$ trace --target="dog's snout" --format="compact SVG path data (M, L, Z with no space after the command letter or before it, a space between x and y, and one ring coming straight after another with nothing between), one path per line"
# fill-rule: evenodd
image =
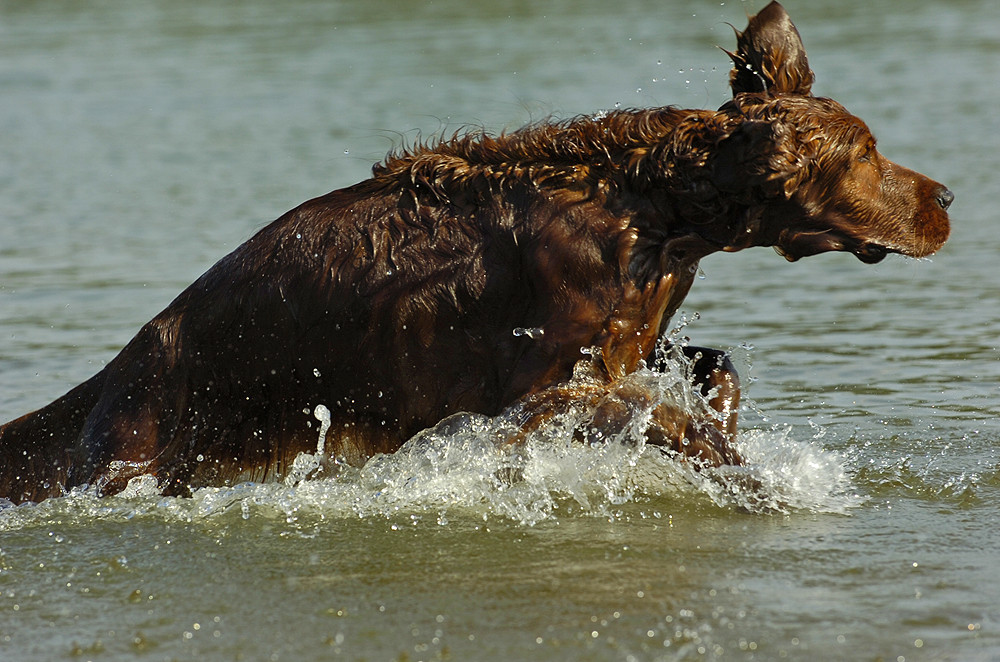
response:
M946 186L940 186L936 192L935 198L942 209L947 210L954 200L955 196Z

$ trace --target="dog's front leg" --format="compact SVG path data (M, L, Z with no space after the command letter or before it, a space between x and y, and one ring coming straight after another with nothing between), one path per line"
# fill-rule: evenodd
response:
M720 415L714 424L721 432L731 439L735 439L738 425L738 411L741 394L739 375L728 354L722 350L692 346L686 346L681 349L690 362L691 379L703 397L708 398L708 404Z

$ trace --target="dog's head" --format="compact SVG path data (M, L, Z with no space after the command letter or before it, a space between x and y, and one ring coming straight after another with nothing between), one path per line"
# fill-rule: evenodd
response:
M745 235L726 248L733 251L751 245L771 245L789 260L829 251L849 251L866 263L878 262L891 252L922 258L940 248L950 234L947 210L954 197L947 187L887 159L876 149L876 141L866 124L835 101L811 95L813 78L799 34L783 8L774 1L750 20L747 29L738 35L738 51L729 54L735 64L730 77L734 98L719 110L732 118L734 130L720 142L713 166L715 178L726 188L752 190L758 203L748 220Z

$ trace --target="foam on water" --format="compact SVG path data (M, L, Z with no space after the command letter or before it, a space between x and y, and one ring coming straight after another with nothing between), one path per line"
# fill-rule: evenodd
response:
M244 517L281 515L290 520L309 512L323 518L419 516L433 515L443 525L454 513L488 520L495 517L529 526L553 518L582 515L613 516L623 504L667 499L679 504L701 502L719 507L755 512L846 512L860 500L852 494L844 457L820 447L815 439L803 442L792 438L790 429L772 428L742 430L737 444L746 466L697 469L691 462L680 461L657 447L646 445L644 433L650 408L663 399L682 400L687 411L702 411L706 405L688 385L682 364L661 370L643 368L626 378L654 395L644 409L635 409L629 424L613 438L581 444L573 435L593 414L583 406L557 415L526 436L524 444L498 444L496 439L509 438L516 412L494 417L465 413L453 415L410 439L396 454L376 456L360 469L342 465L324 454L325 430L321 428L316 453L301 453L282 482L259 483L247 482L228 487L197 489L191 498L161 497L153 476L137 476L120 495L98 499L91 489L75 490L63 497L24 507L0 507L0 531L67 516L125 519L148 515L191 521L237 511ZM330 417L324 408L316 407L316 417L322 422Z

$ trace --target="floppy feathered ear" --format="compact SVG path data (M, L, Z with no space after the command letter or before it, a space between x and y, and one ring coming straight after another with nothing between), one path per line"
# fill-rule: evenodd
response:
M808 159L798 151L794 128L784 122L743 119L735 129L718 142L716 150L707 165L711 168L714 182L719 189L739 196L747 202L769 198L788 197L797 185Z
M730 83L734 96L745 92L788 93L808 95L815 76L809 66L804 47L798 32L784 8L777 2L772 2L750 19L747 28L742 32L737 32L737 49L735 53L726 51L735 64L730 74Z

